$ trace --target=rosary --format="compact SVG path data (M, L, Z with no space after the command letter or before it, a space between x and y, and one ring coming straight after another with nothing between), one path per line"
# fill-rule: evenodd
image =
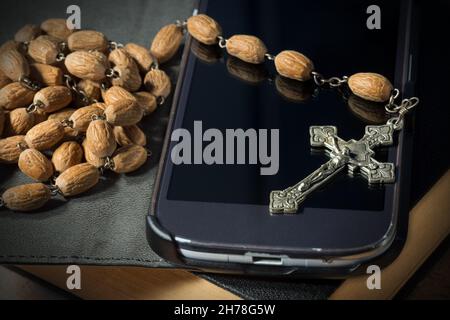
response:
M394 163L379 163L373 157L375 147L392 145L394 133L402 129L405 115L420 102L414 97L397 102L400 94L384 76L374 73L358 73L351 76L326 78L315 70L311 60L297 51L287 50L272 56L260 39L250 35L235 35L229 38L223 37L220 25L208 15L200 14L183 21L177 21L162 28L153 39L150 50L134 43L122 44L110 41L100 32L87 30L69 30L64 19L48 19L39 26L26 25L16 33L15 39L4 43L0 48L0 144L0 163L17 164L21 171L36 182L10 188L0 196L0 205L15 211L31 211L41 208L54 196L73 197L94 187L105 169L121 174L138 170L151 154L145 147L147 138L138 125L142 118L152 113L159 105L163 105L171 90L171 80L160 67L177 53L187 31L202 47L225 49L229 55L248 65L259 65L267 61L273 62L279 75L284 79L297 82L299 87L312 80L318 87L340 88L346 84L354 95L367 101L385 104L385 111L391 116L384 125L368 125L361 140L343 141L337 134L337 128L332 126L311 126L310 141L312 147L326 147L330 160L300 182L283 190L270 192L270 213L294 213L309 194L347 167L351 171L358 171L371 183L393 183L395 179ZM201 47L197 47L197 55L202 54ZM280 90L286 90L280 83Z

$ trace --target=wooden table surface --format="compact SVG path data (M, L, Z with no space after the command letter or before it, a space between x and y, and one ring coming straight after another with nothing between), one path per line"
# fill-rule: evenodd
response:
M389 299L394 297L408 280L448 235L450 231L450 170L446 173L410 212L408 238L401 253L393 263L382 270L382 290L368 290L366 284L367 277L363 276L348 279L332 294L331 299ZM169 270L126 267L114 267L82 266L82 290L71 290L70 292L84 299L213 299L233 300L239 297L213 284L186 271L180 270ZM32 274L61 288L67 290L66 283L67 277L66 266L18 266L23 270Z

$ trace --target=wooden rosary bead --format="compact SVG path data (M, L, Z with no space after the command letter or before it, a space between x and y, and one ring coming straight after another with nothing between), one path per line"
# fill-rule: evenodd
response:
M10 83L11 83L11 81L0 69L0 89L1 89Z
M38 106L40 110L46 113L51 113L59 110L65 107L71 103L72 99L72 94L70 89L65 86L50 86L42 89L35 94L33 102Z
M63 71L58 67L45 64L38 63L34 63L30 65L30 74L31 78L40 83L46 86L57 86L63 84Z
M130 126L118 126L114 127L114 134L117 144L121 146L134 145L146 146L147 141L146 137L143 131L136 125Z
M17 31L14 37L14 40L18 42L29 42L38 37L42 32L42 31L39 26L31 24L27 24Z
M147 161L148 155L147 150L141 146L137 145L129 145L120 148L117 150L112 158L113 164L114 164L112 170L117 173L129 173L135 171L141 167Z
M35 93L34 91L24 86L18 82L13 82L0 89L0 107L2 107L6 110L11 110L17 108L29 106L33 102L33 98Z
M156 97L160 97L167 98L171 91L171 81L168 75L164 71L157 69L149 71L146 75L144 79L144 84L147 90Z
M57 38L62 41L66 41L69 36L73 31L67 27L67 23L65 19L49 19L41 23L40 27L45 33L56 38Z
M99 81L103 80L106 76L106 72L109 67L108 59L104 54L96 51L76 51L71 53L66 57L65 61L65 65L68 71L73 75L81 79L85 79L95 81Z
M118 76L117 78L113 78L111 82L115 86L120 86L131 92L137 91L141 87L142 81L137 64L124 48L118 48L111 52L108 58L109 62L113 65L113 70L117 72Z
M259 64L263 62L267 53L267 49L264 43L258 38L254 36L248 35L235 35L227 40L226 47L228 54L236 57L246 62L254 64Z
M85 139L82 144L83 149L84 153L85 160L90 164L98 168L104 167L104 166L106 162L105 158L101 158L97 156L93 153L91 149L92 149L89 145L87 140Z
M51 148L61 141L65 134L63 125L58 120L50 119L36 125L28 131L25 137L26 144L31 148L36 149L40 151L47 150Z
M94 104L88 106L77 109L70 117L69 119L72 123L72 128L80 132L86 132L94 116L99 116L103 115L104 111L98 104Z
M111 83L116 86L120 86L131 92L139 90L142 84L142 80L137 66L133 61L133 65L127 66L117 65L112 68L118 75L118 77L111 80Z
M5 117L5 113L3 109L3 108L0 107L0 138L2 137L4 129L6 116Z
M94 166L88 163L83 163L76 165L69 168L59 175L55 181L55 184L59 189L63 196L68 197L75 196L82 193L87 191L93 187L98 183L100 176L99 170Z
M357 73L348 78L348 85L350 89L355 95L367 100L375 102L384 102L389 100L393 87L389 80L385 77L379 74L375 73Z
M291 50L287 50L281 52L276 56L274 61L277 72L284 77L296 80L305 81L309 80L311 77L311 73L314 69L314 66L310 59L304 55L298 52Z
M90 123L88 128L86 132L86 139L92 153L96 156L102 158L110 156L113 154L117 146L114 135L113 128L107 121L101 120L95 120Z
M216 44L218 41L218 37L222 35L222 30L219 24L212 18L204 14L200 14L195 16L190 17L187 21L187 29L190 35L197 40L202 43L208 45Z
M85 50L94 50L102 52L106 52L108 47L108 41L106 37L103 33L97 31L89 30L80 30L82 31L77 31L69 35L67 39L67 44L70 51Z
M71 167L81 163L83 158L83 150L77 142L73 141L69 141L61 144L53 153L51 162L52 162L56 172L63 172Z
M113 86L108 89L107 90L102 92L102 96L105 103L108 105L121 100L134 100L135 98L136 97L124 88L119 86Z
M0 69L10 80L14 81L18 81L23 77L28 77L30 72L28 61L26 59L19 50L13 48L11 49L5 49L0 51Z
M179 48L181 44L183 37L183 33L182 28L174 24L169 24L161 29L156 35L151 45L150 51L153 56L157 59L158 63L163 63L171 59L175 55Z
M33 183L31 184L27 184L14 187L8 189L3 193L1 197L7 208L14 211L21 211L26 212L36 210L44 206L51 198L51 192L49 188L45 185L41 183Z
M157 106L157 101L156 97L152 94L148 92L143 91L141 92L137 92L133 94L133 95L137 101L140 107L143 109L144 115L147 115L152 113L156 110Z
M4 163L11 164L17 163L20 155L23 149L27 147L25 140L25 136L20 135L18 136L14 136L2 139L0 139L0 163Z
M18 162L18 166L21 171L26 175L32 179L37 181L44 182L48 180L52 176L54 172L52 163L44 154L39 151L35 149L26 149L20 154Z
M36 62L49 65L53 64L57 62L57 57L60 51L60 41L56 38L46 35L42 35L35 39L30 42L28 46L28 55Z
M109 104L105 110L106 121L112 125L117 126L128 126L136 124L142 120L143 114L143 109L138 105L137 101L133 97L133 100L129 99L121 100Z
M134 43L128 43L124 48L127 52L135 61L141 73L145 73L149 71L154 62L153 58L148 49L144 47Z
M26 108L18 108L13 110L6 114L4 133L8 136L25 135L35 124L35 117L33 113L27 112Z

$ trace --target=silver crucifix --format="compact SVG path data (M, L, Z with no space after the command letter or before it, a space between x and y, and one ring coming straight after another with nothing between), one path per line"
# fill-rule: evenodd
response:
M333 126L314 126L310 127L310 143L312 147L323 147L325 146L331 159L307 177L295 185L282 191L272 191L270 195L270 213L294 213L298 210L298 206L302 203L309 194L322 185L346 167L353 173L358 169L370 184L381 183L393 183L395 179L394 163L381 163L372 158L375 152L371 149L380 146L388 146L393 144L393 134L395 130L391 124L377 126L366 126L364 137L357 141L353 139L348 141L343 140L337 136L337 128Z

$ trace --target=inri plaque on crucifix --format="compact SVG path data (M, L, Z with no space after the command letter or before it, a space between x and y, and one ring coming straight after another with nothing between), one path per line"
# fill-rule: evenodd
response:
M314 126L310 127L310 143L312 147L326 147L330 160L324 164L304 179L293 186L281 191L272 191L270 195L270 213L294 213L298 210L298 206L302 203L309 194L322 185L346 167L352 172L359 171L367 179L370 184L385 183L393 183L395 179L394 163L380 163L372 157L375 153L372 149L379 146L388 146L393 144L393 134L395 130L391 124L376 126L366 126L365 133L362 139L345 141L337 136L337 128L333 126Z

